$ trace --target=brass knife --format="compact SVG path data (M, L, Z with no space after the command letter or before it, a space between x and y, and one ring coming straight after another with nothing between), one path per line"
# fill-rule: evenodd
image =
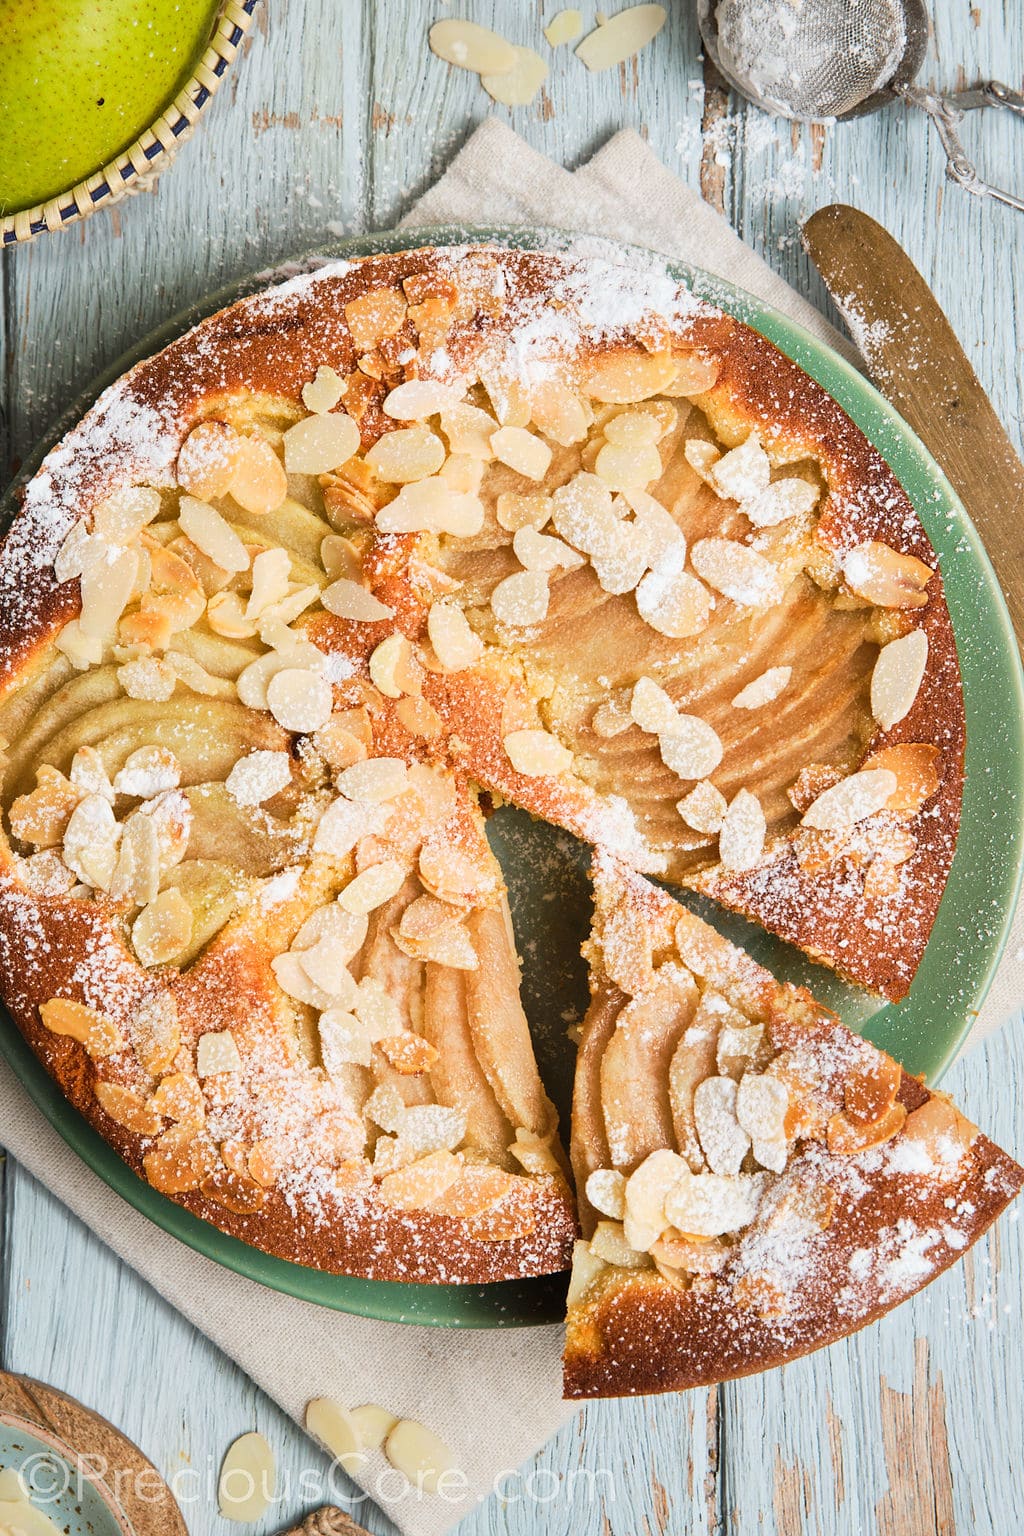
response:
M881 225L853 207L835 203L816 212L802 226L802 240L861 351L871 379L916 432L946 474L979 531L1003 589L1019 643L1024 644L1024 468L938 301L903 249Z

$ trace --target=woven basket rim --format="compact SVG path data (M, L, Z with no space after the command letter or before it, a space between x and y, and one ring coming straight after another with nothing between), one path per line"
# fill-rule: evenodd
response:
M122 152L96 172L50 200L12 214L0 216L0 250L29 241L46 232L60 229L122 199L146 180L166 168L177 148L187 137L217 91L250 28L257 0L220 0L209 43L184 86L151 124Z

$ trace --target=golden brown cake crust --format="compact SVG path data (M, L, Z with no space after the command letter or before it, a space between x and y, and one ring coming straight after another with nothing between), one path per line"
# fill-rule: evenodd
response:
M712 1293L673 1290L654 1270L622 1275L569 1328L564 1360L564 1391L567 1398L633 1395L686 1390L768 1370L829 1344L869 1324L951 1266L982 1235L1024 1185L1024 1170L983 1135L975 1141L958 1176L947 1183L922 1182L919 1190L907 1172L871 1173L871 1187L846 1220L838 1215L814 1247L813 1279L805 1284L796 1314L779 1319L766 1318L731 1301L727 1270ZM920 1084L905 1076L899 1098L911 1109L928 1098ZM928 1239L925 1250L899 1235L899 1222L907 1221ZM851 1262L859 1252L870 1256L866 1274L851 1285Z
M61 628L79 612L78 581L57 582L52 565L72 526L118 488L141 483L172 492L179 448L192 427L241 399L294 406L318 367L352 376L358 358L345 308L378 288L454 295L456 319L435 359L439 374L473 372L478 362L528 350L527 332L544 316L548 346L558 344L551 313L603 296L604 306L566 331L565 359L574 376L599 359L668 347L718 360L718 381L697 401L727 441L759 428L784 461L818 459L830 485L818 529L835 551L872 538L936 564L926 535L892 473L832 399L761 336L693 298L658 266L621 271L591 254L427 249L332 265L230 306L124 376L46 459L0 552L0 701L32 677ZM730 874L710 862L688 880L865 985L894 998L904 994L924 950L952 858L962 789L963 707L951 625L937 572L917 617L929 634L929 663L915 706L898 726L869 740L867 754L900 742L928 743L938 749L938 789L912 818L915 852L904 867L898 897L869 910L844 865L811 876L798 869L788 834L749 875ZM536 1183L539 1219L530 1237L470 1242L451 1218L384 1211L362 1193L322 1191L320 1215L274 1188L257 1213L234 1212L193 1190L173 1196L191 1210L264 1250L308 1264L385 1279L483 1281L563 1268L574 1228L569 1198L555 1177ZM138 1171L146 1140L114 1124L94 1100L95 1068L82 1046L41 1028L38 1006L53 996L90 997L105 964L131 999L149 984L99 908L84 910L74 898L34 896L20 883L6 849L0 877L0 984L17 1024L72 1101ZM507 666L497 676L485 666L426 678L424 692L456 739L437 751L464 776L654 872L673 872L671 853L648 849L629 816L616 819L601 796L580 779L517 773L503 749L502 697L509 683ZM367 556L365 583L395 609L399 626L414 642L424 637L426 608L407 568L414 537L380 539ZM305 625L308 637L339 644L364 675L369 654L386 631L318 613ZM239 1014L239 1028L275 1006L263 976L238 989L251 957L235 951L230 996L218 996L218 1017ZM359 419L364 449L392 425L380 406L389 386L367 374ZM430 755L386 717L376 750ZM194 988L220 952L215 946L185 979ZM407 318L393 354L416 343L415 325ZM189 1040L211 1021L187 1018Z
M607 1081L595 1070L635 986L642 997L645 944L683 964L702 988L765 1026L766 1050L782 1052L796 1068L790 1082L814 1081L822 1117L842 1103L852 1112L851 1082L876 1082L879 1067L895 1092L899 1130L875 1145L871 1126L852 1125L860 1150L845 1153L820 1124L807 1139L798 1137L782 1172L770 1183L752 1226L738 1234L723 1265L690 1277L656 1267L603 1269L570 1305L564 1359L565 1396L581 1398L675 1391L749 1375L778 1366L864 1327L920 1289L962 1256L1024 1187L1024 1168L966 1121L943 1094L932 1092L850 1031L804 989L784 984L648 881L599 856L594 863L596 918L589 951L595 990L583 1030L574 1097L574 1173L581 1188L595 1169L616 1166L604 1134ZM938 1131L904 1117L933 1101ZM592 1237L601 1215L581 1196L584 1238Z

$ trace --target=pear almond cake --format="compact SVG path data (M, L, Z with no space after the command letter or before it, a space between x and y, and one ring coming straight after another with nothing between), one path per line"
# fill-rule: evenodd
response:
M661 1390L761 1369L849 1331L915 1290L977 1237L1023 1182L1024 1172L928 1090L800 991L779 984L644 877L658 875L734 909L885 999L904 996L927 943L955 847L963 779L964 716L957 656L935 555L902 487L834 401L757 333L695 297L656 263L584 249L541 252L468 247L415 250L320 267L218 313L122 378L43 461L0 552L0 730L4 742L0 852L0 989L20 1029L74 1104L152 1187L246 1243L309 1266L377 1279L467 1284L572 1270L565 1385L573 1396ZM483 810L503 799L577 835L596 849L591 1009L582 1028L569 1165L533 1054L505 888L484 831Z

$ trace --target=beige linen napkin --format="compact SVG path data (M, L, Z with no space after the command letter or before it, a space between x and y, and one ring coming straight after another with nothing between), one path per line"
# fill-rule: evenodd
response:
M429 1424L451 1445L467 1481L452 1497L400 1497L379 1456L361 1481L402 1530L413 1536L438 1536L493 1490L497 1479L529 1456L572 1414L560 1398L559 1327L470 1333L386 1324L345 1316L276 1294L226 1271L157 1230L91 1174L32 1105L5 1063L0 1062L0 1144L48 1186L108 1244L300 1422L307 1399L324 1394L350 1404L373 1400ZM475 133L446 174L403 222L409 226L441 223L546 225L635 242L710 269L773 304L850 358L857 356L820 315L766 266L701 199L667 171L635 133L620 133L582 169L570 174L536 153L507 128L490 120ZM996 1024L1024 995L1024 933L1019 926L972 1040Z

